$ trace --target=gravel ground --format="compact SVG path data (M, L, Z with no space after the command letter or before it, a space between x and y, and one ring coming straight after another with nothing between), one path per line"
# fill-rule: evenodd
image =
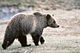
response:
M80 15L80 10L75 10L69 11L59 10L60 9L53 11L46 11L48 12L44 11L46 13L54 14L54 18L55 18L57 22L60 26L59 28L52 28L48 27L45 29L44 30L43 35L42 33L43 38L44 36L45 42L43 45L37 46L36 46L33 44L31 36L29 34L27 35L28 37L28 43L30 43L33 45L29 47L21 47L19 42L17 41L19 40L15 40L13 44L8 48L5 50L2 49L1 45L3 40L5 28L6 28L8 20L0 20L0 53L80 53L80 29L79 31L80 27L80 17L79 13Z

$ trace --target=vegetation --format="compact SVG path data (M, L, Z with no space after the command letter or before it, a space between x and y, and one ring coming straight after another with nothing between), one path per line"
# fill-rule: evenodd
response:
M80 0L0 0L0 5L7 5L5 4L10 5L16 4L16 5L20 3L22 7L23 6L29 6L27 5L39 6L43 7L43 5L47 7L52 8L54 7L55 8L68 9L80 9Z

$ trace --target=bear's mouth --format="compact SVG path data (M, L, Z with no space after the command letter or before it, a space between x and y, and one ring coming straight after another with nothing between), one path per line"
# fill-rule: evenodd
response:
M50 26L53 28L59 28L59 25L55 26Z

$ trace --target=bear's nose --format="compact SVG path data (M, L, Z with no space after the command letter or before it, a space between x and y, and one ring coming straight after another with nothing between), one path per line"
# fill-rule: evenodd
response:
M60 25L56 26L59 27L59 26Z

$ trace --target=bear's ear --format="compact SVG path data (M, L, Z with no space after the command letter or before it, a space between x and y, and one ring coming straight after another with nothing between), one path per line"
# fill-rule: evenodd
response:
M39 16L43 15L42 14L38 12L35 12L34 15Z
M48 19L46 20L49 20L51 16L50 14L47 14L46 18Z

